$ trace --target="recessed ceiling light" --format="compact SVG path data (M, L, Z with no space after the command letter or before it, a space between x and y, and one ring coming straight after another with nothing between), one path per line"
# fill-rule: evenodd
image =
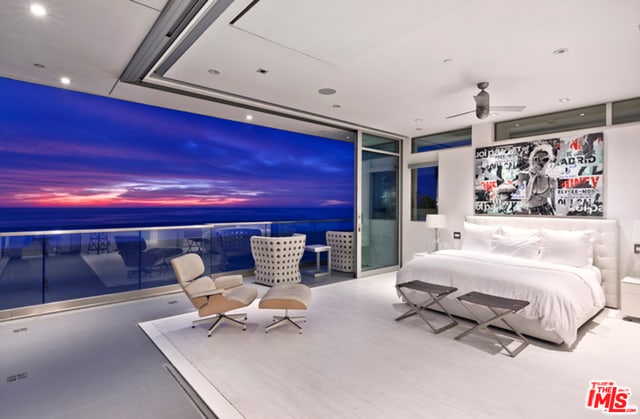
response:
M319 93L323 95L332 95L336 93L336 90L331 88L322 88L318 90L318 94Z
M69 85L71 83L71 79L68 77L64 76L60 78L60 82L65 85Z
M586 115L586 113L582 112L584 113L579 113L578 116L582 117Z
M36 3L32 3L31 5L30 3L30 10L32 14L38 17L43 17L47 15L47 11L46 11L45 7L40 4Z
M564 98L560 98L559 101L560 102L564 103L565 102L569 102L570 100L569 98L565 97Z
M247 114L245 118L247 119L245 120L249 120L249 121L253 119L253 116L249 114Z
M415 117L414 122L421 122L424 120L421 118L416 118Z
M554 56L555 55L561 55L569 52L568 48L560 48L553 51Z
M268 70L262 68L258 68L256 71L261 74L267 74L268 72Z
M419 127L418 128L417 126L416 131L420 131L424 129L420 127Z
M450 58L447 58L443 60L443 63L446 64L450 63L454 60Z
M219 75L220 73L220 71L216 69L212 69L214 68L210 69L209 68L208 73L210 73L212 75Z
M339 104L335 104L331 106L334 108L341 108L341 105Z
M515 127L520 127L521 126L518 122L517 124L516 122Z
M496 116L499 114L495 112L492 112L488 115L491 116Z
M45 67L45 65L38 63L34 63L33 66L39 69L44 69Z

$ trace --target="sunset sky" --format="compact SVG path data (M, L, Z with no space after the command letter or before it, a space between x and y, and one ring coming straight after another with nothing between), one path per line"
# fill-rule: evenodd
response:
M240 123L0 78L0 207L101 206L170 206L307 207L353 205L353 144Z

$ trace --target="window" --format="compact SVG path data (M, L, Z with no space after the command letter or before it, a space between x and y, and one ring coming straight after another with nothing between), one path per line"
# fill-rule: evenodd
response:
M362 147L366 148L397 153L399 152L399 145L398 141L391 139L385 138L363 133L362 138Z
M416 153L443 149L471 145L471 128L468 128L460 130L452 131L412 138L412 153Z
M620 124L632 122L640 121L640 98L635 98L637 99L633 99L615 102L612 103L612 124Z
M606 126L606 104L599 105L575 109L531 117L495 123L495 140L497 141L565 131L584 128L601 127Z
M412 200L411 213L411 221L424 221L427 214L434 214L438 212L437 203L438 181L438 166L436 162L418 164L412 167L410 164L411 174Z

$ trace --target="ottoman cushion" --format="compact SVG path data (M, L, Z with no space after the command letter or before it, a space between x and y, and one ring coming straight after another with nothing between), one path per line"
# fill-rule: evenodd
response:
M266 309L307 309L311 300L311 292L309 287L303 284L297 283L286 284L276 285L270 288L267 292L261 299L259 304L259 308Z

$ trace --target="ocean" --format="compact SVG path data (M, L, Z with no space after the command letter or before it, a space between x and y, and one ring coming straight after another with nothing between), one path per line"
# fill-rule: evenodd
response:
M353 223L353 207L286 208L260 208L238 207L234 208L188 207L94 208L59 208L30 208L0 208L0 233L15 232L59 230L96 229L178 226L219 223L275 221L298 221L339 220Z

